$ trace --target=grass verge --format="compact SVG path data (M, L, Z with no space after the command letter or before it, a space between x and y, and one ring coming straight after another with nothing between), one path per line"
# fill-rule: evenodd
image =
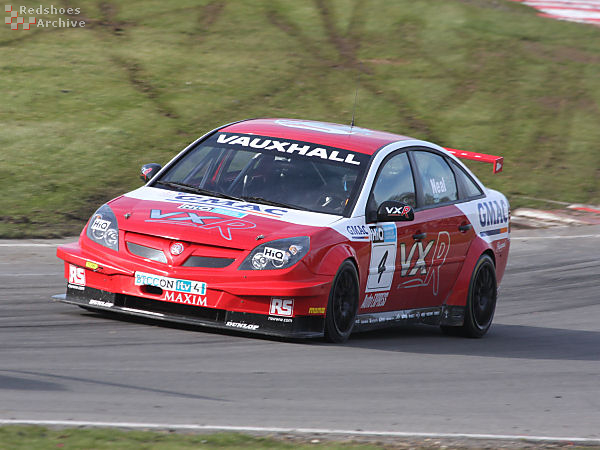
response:
M327 442L317 440L313 443L296 439L287 441L268 437L257 437L236 433L196 434L190 434L167 432L133 431L126 431L111 429L53 429L37 426L2 426L0 430L0 449L23 450L45 450L51 448L73 449L116 450L141 450L145 449L162 450L189 449L219 449L223 448L232 449L317 449L331 450L340 449L357 450L380 449L379 445Z
M517 207L528 205L519 195L582 203L600 204L600 28L537 17L535 10L508 0L310 0L258 0L251 2L228 0L154 0L66 1L62 4L80 8L85 28L36 28L11 32L8 26L0 27L1 74L0 189L0 237L52 237L78 233L90 214L103 202L138 185L137 172L144 162L166 162L182 147L214 126L247 117L290 117L350 123L356 86L359 93L357 125L427 139L445 146L505 156L505 172L493 177L488 166L473 168L488 186L504 191ZM24 2L12 2L15 10Z
M167 431L140 431L94 428L63 428L57 429L38 426L11 425L0 427L0 449L20 450L44 450L52 448L66 449L123 450L165 450L188 449L286 449L359 450L398 449L427 450L440 449L452 450L459 449L489 449L493 448L518 449L549 449L566 448L570 450L585 449L598 449L597 445L577 445L572 442L543 442L520 440L477 440L465 438L422 438L360 437L361 442L342 438L326 438L295 435L284 435L260 437L237 433L210 433L204 434Z

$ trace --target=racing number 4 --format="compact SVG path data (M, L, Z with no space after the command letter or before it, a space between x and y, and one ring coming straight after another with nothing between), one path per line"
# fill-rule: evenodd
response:
M386 266L385 266L387 259L389 251L387 250L386 250L380 261L378 265L378 272L379 276L378 277L378 284L381 280L381 278L385 271Z

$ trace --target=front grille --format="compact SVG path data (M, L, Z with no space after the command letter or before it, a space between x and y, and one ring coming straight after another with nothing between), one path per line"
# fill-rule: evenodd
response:
M236 259L230 258L211 257L197 256L190 256L185 262L182 266L192 267L215 268L223 268L228 266Z
M144 246L130 242L127 242L127 247L130 252L135 255L144 258L163 263L167 262L166 258L163 252L160 250L149 247Z
M149 299L121 294L117 294L115 301L115 306L131 308L145 311L198 318L209 320L215 322L224 322L226 311L221 309L210 308L198 306L185 305L176 303Z

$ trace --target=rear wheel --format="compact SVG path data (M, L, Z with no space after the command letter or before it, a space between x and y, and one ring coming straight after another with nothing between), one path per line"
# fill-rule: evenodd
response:
M497 296L497 284L495 267L493 261L489 255L483 254L479 259L475 267L471 278L465 314L464 323L461 327L456 327L442 326L442 331L447 334L452 335L461 335L473 338L479 338L485 335L491 325L495 311Z
M358 307L359 287L357 271L353 263L347 260L340 267L334 279L330 293L328 303L325 321L325 338L331 342L341 343L348 339L352 331L354 324Z

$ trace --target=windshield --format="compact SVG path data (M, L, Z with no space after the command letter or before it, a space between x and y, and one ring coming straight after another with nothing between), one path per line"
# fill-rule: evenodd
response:
M217 133L187 152L157 180L152 183L156 187L253 202L331 214L344 215L352 205L369 159L367 155L305 142L282 140L264 136Z

